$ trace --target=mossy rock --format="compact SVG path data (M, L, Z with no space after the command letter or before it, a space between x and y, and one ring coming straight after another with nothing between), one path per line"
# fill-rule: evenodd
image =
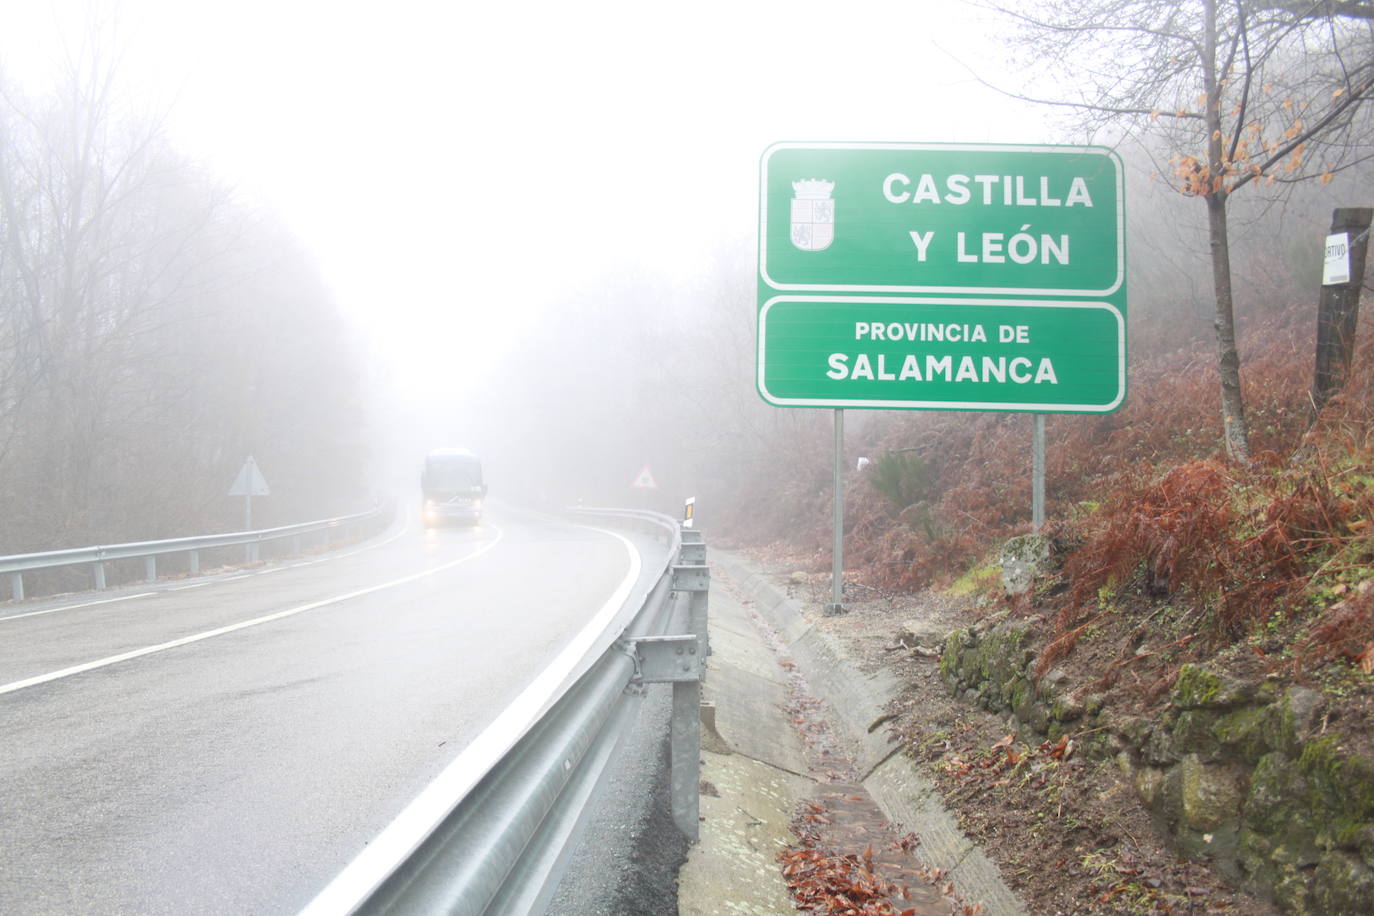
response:
M1047 693L1042 695L1042 701L1045 705L1048 717L1057 723L1074 723L1083 718L1088 708L1084 701L1075 697L1071 694Z
M1280 751L1295 758L1300 752L1301 745L1314 735L1326 707L1326 699L1320 692L1306 687L1294 686L1288 688L1271 704L1266 708L1266 718L1262 724L1264 744L1268 750Z
M1005 543L1000 553L1002 583L1006 594L1019 595L1030 591L1036 577L1044 571L1051 556L1052 546L1050 539L1043 534L1028 534L1012 538Z
M1314 809L1308 804L1308 785L1299 764L1278 751L1262 757L1252 772L1245 807L1245 820L1250 829L1262 835L1297 837L1301 835L1315 836ZM1309 864L1315 864L1315 844L1311 844L1313 856Z
M979 660L979 671L982 680L998 685L1007 684L1014 679L1023 676L1034 657L1033 653L1025 647L1027 628L1025 624L1005 624L983 634L978 648Z
M1255 695L1254 685L1249 685L1194 664L1184 664L1181 669L1171 695L1171 702L1179 709L1223 709L1253 702Z
M1208 762L1219 760L1222 755L1222 742L1214 732L1220 715L1210 710L1189 708L1182 711L1176 719L1172 732L1172 745L1177 754L1194 756Z
M956 630L947 638L940 664L941 675L948 689L955 692L964 687L974 687L985 696L985 705L998 709L1011 709L1024 695L1034 692L1026 675L1035 654L1025 646L1028 630L1024 623L1004 623L979 634L970 629Z
M1334 850L1323 855L1315 873L1313 895L1316 911L1328 914L1369 914L1374 903L1374 872L1355 855L1341 850Z
M1179 766L1180 773L1179 790L1182 822L1188 827L1200 832L1216 832L1228 830L1238 833L1241 805L1244 798L1243 779L1236 769L1230 766L1207 763L1194 754L1184 756Z
M1290 837L1266 835L1243 829L1239 838L1238 857L1245 886L1252 891L1274 900L1285 913L1303 916L1316 913L1312 897L1312 875L1320 856L1314 847L1295 844Z
M1112 730L1117 734L1132 748L1142 749L1150 739L1157 726L1157 722L1153 718L1139 715L1128 715L1113 711L1109 723Z
M1276 732L1271 723L1282 716L1282 704L1277 703L1258 707L1244 707L1218 713L1212 727L1212 733L1226 753L1228 759L1238 760L1252 765L1268 752L1281 749L1272 742L1271 735Z
M1139 745L1139 751L1142 759L1153 765L1164 766L1176 763L1179 758L1179 753L1176 749L1172 730L1166 726L1161 724L1148 729L1144 742Z
M1266 754L1277 750L1296 756L1301 746L1301 740L1311 732L1324 704L1320 694L1306 688L1292 688L1262 705L1244 705L1238 698L1248 693L1248 688L1217 682L1215 691L1207 690L1209 698L1199 702L1193 691L1199 682L1195 681L1185 689L1190 695L1183 698L1187 704L1171 717L1174 746L1178 753L1195 753L1207 761L1228 760L1253 765Z
M1023 673L1011 679L1005 687L1007 705L1018 720L1038 733L1044 734L1049 721L1047 709L1041 704L1037 691L1027 676Z
M1172 765L1162 771L1162 778L1159 783L1154 811L1169 828L1172 833L1182 821L1181 765Z
M943 681L952 692L957 690L959 686L970 684L970 677L977 672L976 654L977 638L971 629L965 628L952 631L946 639L939 661L939 670Z
M1306 801L1319 816L1317 823L1317 842L1325 848L1357 846L1363 828L1374 816L1374 761L1347 750L1336 733L1308 743L1303 749L1298 762L1299 768L1307 783Z
M1155 767L1143 766L1133 770L1131 775L1136 789L1147 808L1157 810L1160 806L1165 783L1165 771Z

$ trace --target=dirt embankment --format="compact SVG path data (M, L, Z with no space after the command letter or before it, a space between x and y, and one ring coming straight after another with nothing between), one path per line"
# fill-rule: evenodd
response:
M848 600L846 615L818 620L866 668L894 673L906 684L882 725L894 746L921 763L965 831L998 864L1006 881L1034 914L1161 913L1279 913L1270 903L1244 890L1205 859L1182 858L1163 823L1146 808L1131 778L1102 740L1106 729L1059 730L1053 738L1016 719L977 690L952 687L941 671L940 655L948 638L975 612L971 601L935 592L912 595L866 595ZM817 608L829 599L822 576L793 576L793 583L803 582Z

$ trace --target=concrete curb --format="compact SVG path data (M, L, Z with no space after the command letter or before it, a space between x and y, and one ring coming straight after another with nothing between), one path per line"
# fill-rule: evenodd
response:
M836 712L833 723L859 752L857 760L865 786L892 823L921 837L919 856L926 864L946 871L960 893L966 900L982 902L987 916L1024 916L1029 912L1003 880L997 867L960 829L943 804L936 788L903 754L895 753L879 728L870 734L866 727L882 715L886 703L898 693L900 684L890 676L869 676L859 671L832 637L809 622L799 604L788 598L780 587L736 557L714 549L710 562L741 588L767 622L778 632L792 657L818 693Z
M786 710L790 698L787 677L748 609L730 592L717 586L711 591L709 624L712 654L707 660L708 675L703 686L703 699L716 704L713 715L703 716L718 725L718 734L703 726L700 842L691 847L678 876L678 912L685 916L771 916L795 911L777 855L796 840L790 829L799 802L813 793L817 783L809 775L804 746Z

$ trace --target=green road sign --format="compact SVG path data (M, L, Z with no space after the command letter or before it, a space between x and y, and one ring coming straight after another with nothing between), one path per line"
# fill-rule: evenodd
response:
M861 297L846 299L784 295L765 301L759 315L758 388L765 399L778 406L955 409L1049 412L1108 412L1119 406L1125 394L1125 320L1116 306L1104 301L1031 301L945 298Z
M1117 155L1105 148L1085 147L846 143L779 143L763 153L760 186L758 387L765 400L780 406L863 407L1099 412L1115 410L1125 397L1125 269L1123 174Z
M1107 297L1124 285L1125 267L1121 168L1111 150L1077 147L993 147L873 144L777 144L763 156L761 181L760 282L777 291L841 292L944 293Z

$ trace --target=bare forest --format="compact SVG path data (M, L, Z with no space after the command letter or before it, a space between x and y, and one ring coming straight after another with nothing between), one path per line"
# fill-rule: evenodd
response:
M90 63L70 71L52 93L29 98L0 78L0 505L4 505L0 552L10 553L229 530L242 526L242 506L225 495L244 460L253 454L274 490L254 520L265 526L355 510L372 497L364 478L368 445L357 339L340 317L310 257L270 215L255 211L170 147L157 122L127 107L112 71Z

